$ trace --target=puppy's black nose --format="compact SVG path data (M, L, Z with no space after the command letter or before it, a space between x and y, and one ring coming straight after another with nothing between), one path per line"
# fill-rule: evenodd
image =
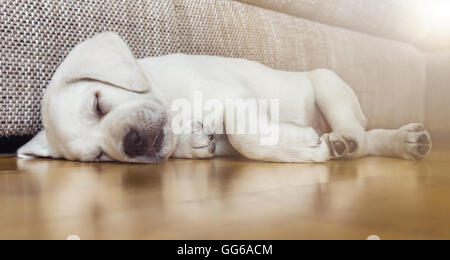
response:
M123 141L123 145L125 154L131 158L135 158L135 157L144 155L146 153L147 147L147 142L141 137L137 131L132 129L125 136Z

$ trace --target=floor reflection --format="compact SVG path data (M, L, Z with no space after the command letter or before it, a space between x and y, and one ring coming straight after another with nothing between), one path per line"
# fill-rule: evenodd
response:
M288 238L300 238L312 232L325 232L330 236L350 232L349 226L356 226L368 233L372 229L386 229L386 225L398 230L403 230L439 207L446 201L434 199L430 192L430 187L436 187L438 178L444 179L450 185L450 180L435 168L441 161L411 162L393 159L377 158L366 158L355 161L332 162L325 164L289 164L263 163L232 159L222 159L198 161L176 160L157 165L103 164L89 164L49 160L16 160L18 172L0 173L0 231L7 236L63 239L65 235L76 234L83 238ZM401 220L411 215L412 221ZM450 194L445 190L439 190L440 193ZM450 211L443 216L450 216Z

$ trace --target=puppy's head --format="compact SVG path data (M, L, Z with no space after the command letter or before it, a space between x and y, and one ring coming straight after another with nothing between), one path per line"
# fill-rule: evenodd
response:
M170 121L165 100L139 66L133 56L129 48L119 36L113 33L102 33L82 43L74 48L55 73L44 95L42 103L42 120L45 129L32 140L18 151L18 156L23 158L36 157L48 157L82 161L117 161L137 163L156 163L161 162L170 157L173 152L175 144L170 125Z

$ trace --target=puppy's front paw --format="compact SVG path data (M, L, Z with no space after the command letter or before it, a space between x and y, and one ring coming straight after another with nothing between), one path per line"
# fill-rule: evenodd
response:
M216 149L215 139L215 135L212 129L203 126L203 123L198 122L193 125L192 133L178 136L178 142L175 151L173 155L174 158L195 159L205 159L214 157Z
M202 159L215 157L214 156L216 149L215 138L215 134L209 129L208 129L202 125L199 125L194 133L191 137L191 143L193 158L198 158Z
M413 123L405 126L399 129L397 134L401 151L401 156L406 159L411 160L421 160L425 158L430 152L432 147L432 143L431 138L429 133L422 124L417 123Z

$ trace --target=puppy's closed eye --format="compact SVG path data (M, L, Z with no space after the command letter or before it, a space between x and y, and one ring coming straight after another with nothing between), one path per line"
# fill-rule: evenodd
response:
M103 108L100 99L101 96L99 92L97 92L95 93L94 104L94 110L99 118L101 119L102 118L107 114L105 110Z

